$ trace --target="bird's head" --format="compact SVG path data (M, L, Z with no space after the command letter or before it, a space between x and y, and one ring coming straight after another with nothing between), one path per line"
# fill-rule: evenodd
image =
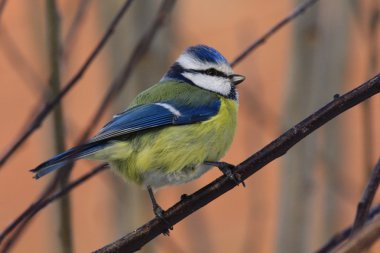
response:
M169 71L164 76L160 81L174 80L188 83L209 91L217 93L225 97L237 100L237 94L235 86L244 81L245 77L241 75L234 74L234 73L230 65L223 55L213 48L203 45L198 45L196 46L190 47L185 50L171 67Z

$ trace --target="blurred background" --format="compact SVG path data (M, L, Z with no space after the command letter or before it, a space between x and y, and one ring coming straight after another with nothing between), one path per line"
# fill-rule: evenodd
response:
M358 202L370 172L380 155L380 97L376 96L336 118L299 143L284 156L274 161L246 181L247 188L238 187L214 201L175 226L169 237L160 236L143 248L141 252L308 252L317 250L334 234L352 223ZM55 176L50 175L36 182L28 171L61 149L75 145L92 118L112 84L120 80L124 87L111 97L111 101L95 126L92 135L115 113L124 109L137 93L157 82L180 53L189 45L204 44L217 48L230 62L279 20L289 14L300 1L242 1L210 0L178 1L170 12L162 28L158 30L149 48L143 56L133 63L131 71L125 67L140 40L152 25L162 1L134 1L105 47L76 85L63 100L61 105L0 168L0 232L36 199ZM364 82L379 72L380 45L379 0L345 0L321 1L310 10L280 31L236 66L235 71L246 76L246 80L240 87L240 105L238 129L232 147L223 160L235 164L239 163L307 116L333 99L334 94L342 94ZM41 108L76 73L103 35L124 1L78 0L55 1L2 0L0 4L0 113L1 119L0 154L4 154ZM132 184L126 184L107 169L72 191L67 198L56 202L39 212L28 224L8 252L88 252L102 247L150 220L153 216L147 192ZM158 201L165 210L177 202L183 193L190 194L221 175L215 168L198 180L184 185L164 188L157 193ZM97 163L86 161L79 161L70 175L71 181L91 170ZM123 79L129 70L132 75Z

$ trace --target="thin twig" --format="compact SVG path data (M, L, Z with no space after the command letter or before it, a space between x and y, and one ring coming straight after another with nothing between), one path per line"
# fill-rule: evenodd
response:
M113 100L115 96L117 96L126 84L133 70L146 52L153 40L157 32L162 26L174 6L176 0L165 0L161 5L157 14L157 15L148 31L143 35L139 42L134 49L132 54L127 63L123 66L122 70L112 83L96 112L92 118L89 122L86 129L78 140L78 144L86 140L89 136L99 121L101 117L107 108Z
M76 180L72 182L64 188L52 195L42 200L40 200L33 204L34 207L27 213L23 213L22 218L21 216L16 219L23 220L23 223L29 222L34 215L49 204L65 195L71 191L73 189L82 184L90 178L102 171L108 168L108 164L101 164L86 174ZM12 236L12 237L8 239L6 243L4 243L4 247L5 248L1 249L0 253L6 253L10 246L9 244L13 244L14 240L14 236ZM3 232L1 235L3 239L6 234ZM17 232L14 233L17 234Z
M57 184L53 182L55 180L52 180L41 195L41 196L36 203L32 203L32 205L27 209L13 222L5 229L3 233L0 234L0 245L5 236L13 230L14 230L11 236L5 241L4 246L0 249L0 253L5 253L10 251L15 244L18 238L25 232L25 228L28 226L31 219L35 214L35 209L38 208L38 204L43 201L46 197L54 191Z
M49 85L52 96L57 96L60 92L60 82L61 84L60 76L61 50L61 25L59 13L56 2L56 0L46 0L46 5L48 45L49 64L50 70ZM58 201L59 211L58 209L59 231L59 239L62 252L70 253L73 252L72 234L71 219L70 196L67 195ZM65 137L64 126L63 109L61 104L58 104L53 111L53 130L54 138L53 136L55 151L56 153L60 153L64 151L65 147ZM65 177L59 177L59 186L62 190L67 184L69 179L68 175Z
M4 58L8 61L11 66L11 70L17 71L17 76L22 79L28 88L35 92L41 97L47 97L48 92L46 88L45 81L41 76L34 68L33 64L29 61L27 59L20 49L18 45L20 41L13 39L11 35L8 31L5 26L0 25L0 39L1 49L4 54Z
M352 229L352 226L346 228L340 232L336 234L324 245L318 250L314 253L326 253L330 252L344 241L350 237ZM371 210L368 216L367 215L366 223L370 222L372 219L380 214L380 202L378 205L371 209Z
M378 54L379 42L377 39L379 34L380 22L380 7L377 0L370 1L369 23L364 22L368 27L367 38L368 56L368 73L371 75L375 73L378 68L379 59ZM372 114L373 110L369 101L367 101L362 105L363 113L362 127L363 129L363 151L365 166L366 177L370 176L372 165L373 167L374 151L374 132L373 126L374 118ZM365 26L364 28L365 32L367 30Z
M359 231L352 236L347 242L341 245L332 251L332 253L354 253L363 252L376 242L380 237L380 216L375 216L377 217L373 219L373 221L369 223Z
M64 87L59 94L46 104L30 124L28 128L23 132L20 135L16 140L6 152L0 160L0 169L5 163L12 155L28 138L35 130L39 128L41 124L47 116L52 110L61 100L74 86L80 79L109 39L122 17L128 9L133 0L126 0L126 1L113 20L100 41L85 62L79 70L70 80Z
M268 38L269 38L279 30L283 27L302 14L320 0L308 0L301 4L295 9L294 9L292 13L287 16L275 25L269 29L266 33L253 43L246 49L237 57L236 57L234 61L232 61L231 66L233 67L241 62L249 54L255 49L259 46L265 43Z
M367 215L369 211L377 190L380 182L380 157L376 165L372 171L370 178L362 197L359 203L358 203L356 215L353 227L352 234L352 235L359 231L364 225L366 220Z
M23 222L23 220L27 218L30 214L34 212L34 210L38 207L39 203L49 196L52 192L54 192L58 184L59 179L59 175L64 172L62 171L58 171L57 176L48 184L34 203L33 203L25 210L15 219L0 233L0 245L3 240L4 240L6 236L12 232L19 224Z
M80 26L84 23L82 22L85 16L85 14L88 9L89 4L93 2L89 0L81 0L78 5L78 7L71 24L69 27L68 31L63 43L64 48L63 49L62 56L62 60L65 62L74 43L73 43L77 36Z
M3 12L7 3L7 0L1 0L0 3L0 19L1 19Z
M290 129L259 151L238 165L235 172L238 177L244 180L255 173L273 160L283 155L292 147L301 140L330 120L352 107L380 92L380 74L355 89L341 96L334 96L334 100L329 103ZM236 184L223 175L206 186L189 196L185 198L164 212L164 219L172 225L176 224L183 219L225 193L235 187ZM96 253L125 252L132 252L136 251L167 229L167 224L160 219L155 218L139 228L116 241L96 251Z

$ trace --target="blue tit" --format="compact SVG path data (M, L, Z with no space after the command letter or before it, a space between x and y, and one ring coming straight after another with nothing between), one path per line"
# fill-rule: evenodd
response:
M231 170L233 166L219 161L231 145L237 124L238 96L236 86L244 80L244 76L235 74L227 60L216 49L203 45L197 45L186 49L180 56L158 83L138 95L126 110L116 115L101 129L97 135L84 144L75 147L53 157L32 170L35 174L35 178L39 178L74 161L82 158L100 160L108 162L114 170L123 177L147 188L152 201L154 213L161 218L163 212L155 200L152 189L156 189L167 185L184 183L198 178L213 166L219 167L224 173L239 183Z

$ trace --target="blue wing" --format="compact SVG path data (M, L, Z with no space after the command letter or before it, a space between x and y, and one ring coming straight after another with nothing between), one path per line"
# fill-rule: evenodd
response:
M170 125L182 125L195 123L207 120L218 113L221 103L219 99L208 104L199 106L179 105L176 102L170 101L142 105L134 107L122 113L115 115L113 119L106 125L100 131L95 137L90 140L90 143L109 139L143 130Z
M218 113L221 103L219 99L212 102L198 106L180 105L172 101L168 101L137 106L115 116L95 137L88 142L79 146L75 147L55 156L40 165L31 171L35 173L35 178L39 178L53 171L62 167L71 162L95 153L107 145L107 141L115 137L125 136L125 135L143 130L170 125L179 125L190 124L207 120Z

